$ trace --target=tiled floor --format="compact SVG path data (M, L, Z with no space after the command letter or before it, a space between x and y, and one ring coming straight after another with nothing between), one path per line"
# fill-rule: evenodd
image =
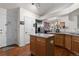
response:
M30 56L31 55L30 50L30 44L27 45L22 47L15 46L14 48L7 50L0 49L0 56Z

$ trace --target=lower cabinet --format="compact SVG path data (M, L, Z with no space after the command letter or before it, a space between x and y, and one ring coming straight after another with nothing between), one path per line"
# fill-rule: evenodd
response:
M59 34L56 34L55 39L53 38L55 37L48 38L44 38L32 36L31 37L30 43L31 42L30 44L32 45L30 45L31 49L31 53L38 56L45 56L49 55L52 56L50 55L59 56L74 56L79 55L79 36L70 35L64 34L66 35L61 34L63 35Z
M54 47L54 56L62 56L63 54L63 49L58 47Z
M77 36L73 36L72 39L72 52L76 54L77 55L79 55L79 37Z
M31 36L30 41L31 54L32 54L36 56L52 56L54 52L53 51L53 44L54 46L53 41L53 37L49 38L44 38L35 36Z
M64 34L56 34L55 37L54 42L56 43L54 44L62 47L64 47Z
M40 56L45 56L46 54L46 47L38 44L39 46L37 48L37 55Z
M74 56L76 54L77 56L79 53L79 37L77 36L78 37L74 36L65 34L56 34L55 37L54 43L55 41L54 54L56 56ZM75 54L73 54L74 52Z
M70 35L65 35L65 48L69 50L71 50L71 42L72 36Z
M37 52L36 40L36 38L32 36L29 38L33 40L30 40L31 44L30 42L30 49L32 54L37 55L36 51Z
M46 55L46 40L42 38L37 38L36 44L37 42L36 46L37 46L36 50L37 48L37 54L38 56L42 56Z
M55 45L54 52L54 56L74 56L74 54L66 49L65 48L57 47Z

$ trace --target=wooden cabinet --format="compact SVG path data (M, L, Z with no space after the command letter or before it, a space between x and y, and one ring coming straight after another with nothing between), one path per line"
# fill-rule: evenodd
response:
M63 54L63 56L75 56L75 54L71 52L71 50L64 49Z
M73 36L72 39L72 52L73 52L77 55L79 55L79 37L77 36Z
M73 53L70 53L69 56L77 56Z
M36 40L37 46L37 55L42 56L46 55L46 40L43 38L37 37L37 42Z
M73 56L74 54L71 52L71 49L73 48L74 51L76 45L74 46L74 42L72 43L72 38L75 39L74 37L72 37L72 35L68 35L68 34L57 34L55 35L55 40L54 41L55 42L54 53L55 56ZM72 47L72 44L73 44L73 47ZM76 43L76 44L78 44ZM71 48L72 47L72 48Z
M37 49L36 44L36 38L32 36L29 38L33 40L30 40L31 44L30 42L30 49L32 54L37 55L36 50L37 50L36 47Z
M75 55L68 50L60 47L59 47L55 46L54 49L54 55L57 56L72 56Z
M57 56L62 56L63 54L63 49L59 47L56 47L55 45L54 50L54 55Z
M45 38L41 37L31 36L31 41L30 39L31 43L31 46L30 44L32 54L39 56L45 56L49 55L62 56L70 56L79 55L79 36L72 35L64 34L56 34L55 37Z
M70 35L65 35L65 48L68 48L66 49L71 50L71 42L72 36Z
M64 47L64 34L56 34L55 37L55 41L54 39L55 45L57 45L63 47Z
M38 56L44 56L49 55L53 55L53 44L54 46L53 41L54 38L53 37L47 38L39 37L35 36L31 36L30 42L31 46L30 44L31 52L32 54Z

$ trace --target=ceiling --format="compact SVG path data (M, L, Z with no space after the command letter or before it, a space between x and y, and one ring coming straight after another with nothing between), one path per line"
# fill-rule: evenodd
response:
M66 8L72 5L74 3L40 3L39 2L40 6L38 9L36 6L38 3L35 3L35 5L32 5L32 3L0 3L0 7L3 8L8 9L20 7L24 8L40 16L43 16L48 13L52 11L54 11L60 8Z

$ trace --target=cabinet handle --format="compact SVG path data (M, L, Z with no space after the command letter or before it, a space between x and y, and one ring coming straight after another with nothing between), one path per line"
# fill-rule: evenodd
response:
M54 41L52 40L50 42L52 45Z

